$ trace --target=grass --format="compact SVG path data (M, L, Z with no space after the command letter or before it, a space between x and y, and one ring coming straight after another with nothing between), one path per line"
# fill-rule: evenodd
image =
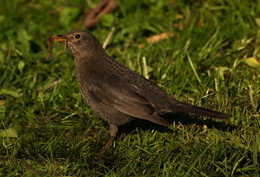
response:
M0 176L259 176L260 132L259 110L260 94L260 72L259 68L260 48L260 1L225 0L183 1L133 1L118 1L119 7L114 13L104 16L94 29L89 30L103 43L113 27L115 29L106 50L112 57L155 82L168 94L182 101L232 114L232 118L227 123L206 118L179 114L166 116L172 123L167 129L142 120L120 127L120 133L115 141L105 154L103 159L96 159L109 135L108 127L105 122L92 112L83 101L75 79L73 57L70 51L47 60L47 46L46 41L51 34L64 34L71 30L81 28L85 9L92 7L99 1L85 1L81 0L71 1L22 1L2 1L0 8L0 126ZM146 38L163 32L174 32L174 37L155 43L147 43ZM55 45L54 55L62 49ZM140 44L146 45L140 49Z

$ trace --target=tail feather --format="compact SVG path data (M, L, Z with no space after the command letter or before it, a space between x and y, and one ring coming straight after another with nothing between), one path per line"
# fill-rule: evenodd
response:
M198 115L211 117L214 118L222 120L226 120L232 116L229 114L224 113L208 109L192 105L182 102L180 102L176 100L173 101L175 102L171 105L171 109L175 112L177 112L192 113Z

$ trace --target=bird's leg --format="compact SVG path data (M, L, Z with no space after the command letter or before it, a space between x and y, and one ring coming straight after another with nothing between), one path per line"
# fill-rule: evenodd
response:
M110 138L107 140L105 145L100 154L102 156L106 150L114 140L115 137L118 131L118 127L114 125L110 125Z

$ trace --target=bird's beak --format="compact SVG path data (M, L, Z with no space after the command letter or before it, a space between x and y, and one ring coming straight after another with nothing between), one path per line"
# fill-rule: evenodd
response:
M68 39L66 35L55 35L51 36L51 41L64 42L64 43L67 42Z

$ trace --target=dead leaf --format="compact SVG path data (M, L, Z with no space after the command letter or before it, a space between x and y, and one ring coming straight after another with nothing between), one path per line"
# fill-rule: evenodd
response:
M5 105L5 101L4 100L0 100L0 106L4 106Z
M167 39L174 36L175 34L172 32L162 32L164 33L157 34L150 37L146 38L146 41L149 43L155 43L160 41L163 40ZM138 48L144 48L145 46L146 45L142 43L138 45Z
M245 59L244 58L244 62L248 65L255 68L260 68L260 62L258 61L256 57L250 57Z
M204 27L204 22L202 18L199 18L198 23L198 24L200 27Z
M174 27L180 30L181 32L184 28L184 24L180 22L181 23L174 23L173 26Z
M157 34L146 39L148 43L153 43L158 42L162 40L164 40L170 37L173 37L174 35L174 33L172 32L165 32L163 33Z
M18 135L16 129L12 128L7 128L9 129L6 129L1 132L0 131L0 136L4 137L13 138L18 138Z
M84 21L84 27L86 28L90 28L94 26L99 21L100 17L115 10L117 7L118 6L115 0L102 0L96 7L96 8L89 10L86 13Z
M142 43L138 45L138 48L145 48L145 45Z
M175 17L177 20L184 19L184 16L181 14L177 14Z

